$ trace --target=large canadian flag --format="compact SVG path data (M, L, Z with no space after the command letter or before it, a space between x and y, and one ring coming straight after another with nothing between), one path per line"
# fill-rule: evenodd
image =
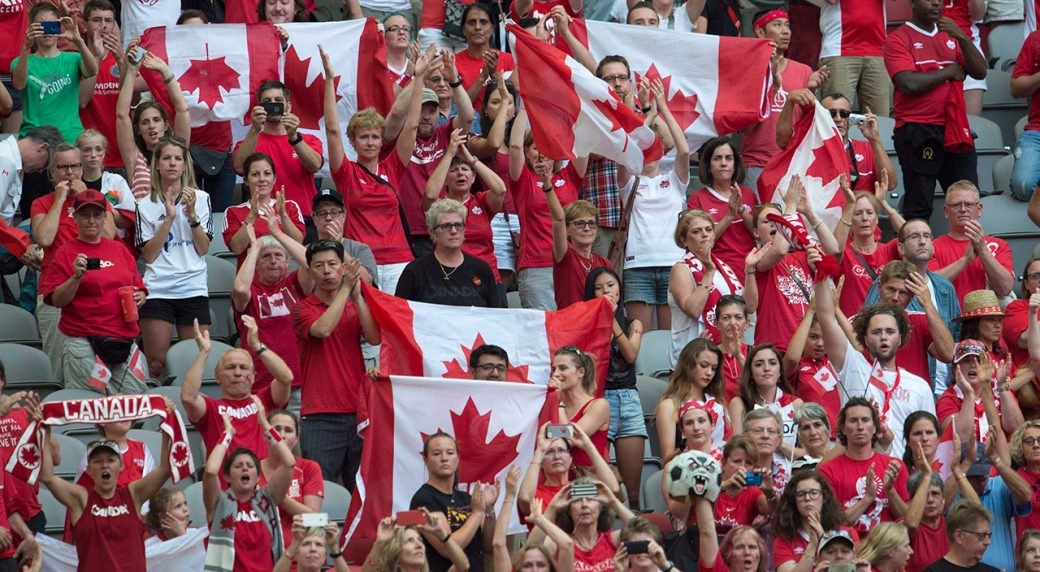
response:
M783 203L781 189L785 192L793 175L799 175L813 209L825 222L829 228L834 228L845 205L845 197L840 187L840 175L848 176L848 161L844 145L837 129L828 111L817 101L811 109L802 108L802 114L795 124L794 133L786 149L768 161L758 181L758 192L763 202Z
M757 123L769 114L771 85L770 60L773 49L767 40L744 38L732 38L654 29L637 26L576 19L569 26L576 38L587 47L597 62L609 55L624 54L635 76L660 79L666 91L669 109L686 133L690 148L694 151L710 138L731 133Z
M636 173L641 172L645 153L651 149L655 140L654 132L643 124L643 120L622 102L608 85L571 57L534 37L515 24L510 24L506 26L516 39L515 49L520 77L520 93L525 103L535 143L542 154L556 160L568 160L594 153L615 161Z
M597 379L601 395L609 360L613 314L609 301L600 299L574 304L561 311L459 307L411 302L366 286L363 291L381 331L380 369L385 375L408 375L441 378L469 378L468 359L473 349L484 344L494 344L506 350L510 361L508 379L544 385L549 382L552 353L561 346L572 345L595 356Z
M543 385L485 381L432 379L419 377L392 376L375 380L367 400L372 423L366 438L356 487L346 518L343 535L344 547L355 539L372 539L380 519L409 508L410 500L428 476L421 454L424 438L440 430L456 438L460 463L458 473L459 487L468 491L467 485L494 482L497 477L504 487L505 476L512 464L525 468L530 464L536 442L536 435L541 423L558 421L557 401L546 398L555 391ZM510 515L510 533L526 532L514 510ZM497 508L501 507L504 493L499 496Z
M299 132L321 138L326 157L322 173L326 174L328 162L324 114L324 100L325 80L319 45L327 52L334 66L338 113L347 153L350 159L356 158L356 153L345 137L346 125L354 113L372 106L385 117L392 105L394 96L386 61L385 41L373 18L359 20L321 23L293 23L280 25L289 35L288 45L280 64L283 80L291 92L292 112L300 118Z
M278 62L280 47L276 29L268 22L253 24L220 24L193 26L168 26L148 28L143 35L141 45L154 55L167 62L172 73L176 76L189 106L193 126L201 126L211 121L228 120L246 120L254 104L256 88L264 81L279 78ZM154 97L167 109L171 108L166 87L160 74L142 67L141 73Z

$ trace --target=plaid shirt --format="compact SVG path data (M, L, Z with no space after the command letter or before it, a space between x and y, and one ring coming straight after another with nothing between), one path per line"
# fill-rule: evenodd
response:
M617 179L617 164L612 161L601 157L599 158L590 158L586 176L580 197L591 202L598 208L598 223L600 227L613 228L619 228L622 211L622 207Z

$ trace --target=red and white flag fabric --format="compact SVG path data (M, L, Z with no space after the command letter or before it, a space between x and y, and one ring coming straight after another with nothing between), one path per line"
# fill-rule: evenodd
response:
M277 33L270 21L253 24L216 24L200 26L167 26L148 28L143 35L141 45L154 55L167 62L178 82L188 103L193 126L198 127L211 121L228 120L246 121L254 104L256 90L263 81L280 78L278 64L280 46ZM166 109L171 109L166 87L160 74L142 67L141 73L153 95Z
M367 19L321 23L292 23L279 25L289 34L288 46L279 64L283 81L291 92L292 112L300 118L299 132L320 138L327 155L324 115L324 100L325 78L318 46L323 47L334 65L338 113L347 153L351 159L356 157L355 151L346 139L345 132L347 123L356 111L372 107L385 117L393 103L394 95L387 65L385 41L374 18Z
M829 362L817 369L816 373L804 381L816 392L820 395L824 395L836 389L837 385L837 376Z
M147 379L146 360L145 356L136 343L134 343L131 349L131 355L127 367L134 376L142 380Z
M845 197L840 187L839 175L848 176L848 160L843 142L829 113L817 100L812 109L803 109L803 114L795 123L793 136L786 149L768 161L758 181L758 193L763 202L783 203L781 190L786 191L792 175L799 175L813 209L824 221L829 228L834 228L845 205Z
M731 133L758 123L769 114L771 85L770 58L773 50L768 40L721 37L578 19L573 19L570 28L576 38L587 47L595 60L600 61L608 55L624 54L635 76L661 80L666 92L669 108L686 134L690 149L694 151L710 138Z
M354 539L373 539L380 519L409 508L410 499L429 476L421 454L425 438L439 430L455 437L459 456L458 483L463 490L475 483L492 483L497 477L503 483L511 464L527 468L534 452L537 432L542 423L558 421L557 400L547 398L555 391L543 385L484 381L392 376L373 380L368 402L371 424L363 452L355 491L346 517L342 545L346 546ZM514 511L509 514L510 533L527 532ZM497 504L500 508L505 495L500 496Z
M595 153L617 162L635 173L641 172L645 153L652 149L655 139L654 132L643 124L643 120L622 102L608 85L571 57L534 37L515 24L508 24L507 28L516 39L515 50L520 78L520 92L527 110L533 136L540 153L555 160L567 160Z
M953 437L953 427L954 423L950 423L944 428L935 452L933 460L933 469L944 481L953 474L953 464L958 461L960 456L961 451L955 451Z
M101 393L106 393L112 374L110 369L100 358L96 356L94 365L87 381L88 386Z
M550 379L552 354L561 346L572 345L595 356L598 387L601 395L609 360L613 314L609 301L601 299L577 303L558 311L460 307L410 302L365 285L364 295L381 330L382 341L380 359L381 372L387 375L406 375L439 378L469 378L469 356L473 349L483 344L494 344L506 350L510 363L508 380L546 385Z

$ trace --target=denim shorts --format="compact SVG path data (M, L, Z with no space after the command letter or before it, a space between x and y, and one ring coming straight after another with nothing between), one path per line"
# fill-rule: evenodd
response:
M604 396L608 402L610 409L610 421L608 431L608 440L614 441L619 438L640 436L646 438L647 432L641 403L637 389L620 389L618 390L606 390Z
M21 94L21 90L14 89L12 76L9 74L0 74L0 83L2 83L7 90L12 99L13 103L12 112L22 110Z
M624 270L624 298L626 302L642 302L657 305L666 305L668 301L668 286L671 267L644 267Z

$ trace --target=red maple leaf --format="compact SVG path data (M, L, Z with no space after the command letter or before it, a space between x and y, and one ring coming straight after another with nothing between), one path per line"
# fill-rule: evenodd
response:
M615 109L611 106L609 102L600 100L592 100L592 103L611 121L611 125L609 131L613 132L622 129L622 125L616 116Z
M821 184L824 188L843 173L847 173L847 163L840 137L835 128L833 136L824 140L822 145L812 150L813 160L806 172L804 177L816 177L821 179ZM845 203L845 195L838 188L824 209L829 209L834 207L843 208Z
M291 46L285 54L284 76L286 84L292 95L292 111L300 120L300 128L307 129L320 129L319 120L323 117L324 109L325 79L323 73L319 73L310 84L306 83L311 60L311 57L301 59L296 51L295 46ZM338 92L338 87L341 77L337 75L334 80L337 91L337 102L342 98Z
M451 411L453 434L456 440L460 462L458 479L460 483L492 482L501 471L516 459L520 435L507 435L503 430L499 430L490 441L486 441L491 417L491 411L481 414L470 396L461 414ZM429 435L421 433L424 443Z
M222 518L220 522L220 526L224 529L230 531L234 530L236 526L235 515L230 514Z
M687 97L680 89L676 89L675 94L670 97L667 102L669 108L679 125L684 131L697 120L700 114L697 110L697 103L698 101L696 93ZM654 63L650 67L643 76L649 79L660 79L666 96L670 91L671 75L666 76L662 76ZM641 76L636 74L637 82Z
M30 444L28 444L21 447L19 451L20 461L24 466L34 468L40 463L41 459L39 450L37 446Z
M189 454L189 448L182 443L173 446L171 450L171 455L176 466L181 466L187 462Z
M208 42L205 46L206 52L206 58L202 60L190 60L189 68L179 79L180 86L189 93L199 90L198 96L199 102L205 104L211 109L218 103L223 101L220 90L222 89L226 92L239 87L239 80L240 74L226 64L225 57L209 58Z
M468 369L469 359L473 349L486 344L480 333L478 333L472 345L468 347L464 345L460 345L464 355L463 363L460 364L458 359L454 359L442 362L445 366L447 371L441 377L452 379L472 379ZM528 383L532 383L528 378L528 365L523 365L519 366L509 363L506 379L507 381Z

